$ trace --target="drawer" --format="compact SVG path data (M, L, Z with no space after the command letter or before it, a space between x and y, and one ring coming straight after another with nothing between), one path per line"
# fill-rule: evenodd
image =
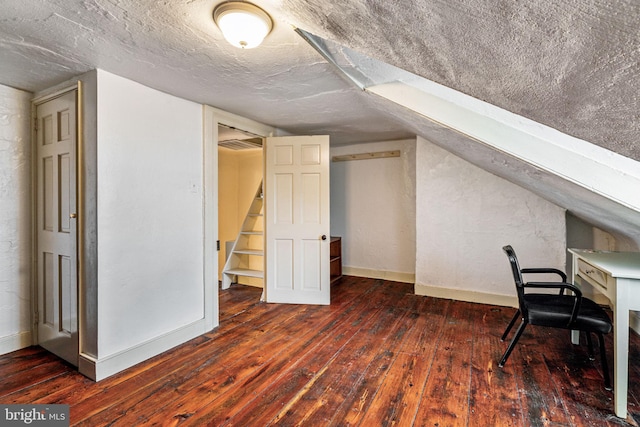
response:
M606 290L608 287L607 283L609 276L604 272L593 266L582 259L578 259L578 275L589 281L598 285Z

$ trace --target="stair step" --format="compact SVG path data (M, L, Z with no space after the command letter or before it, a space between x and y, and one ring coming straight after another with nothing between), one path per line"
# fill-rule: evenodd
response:
M245 269L240 268L236 268L234 269L224 270L223 273L226 274L230 274L239 276L250 277L263 278L264 276L264 272L259 270Z
M261 183L256 192L256 196L251 205L234 243L232 253L234 256L229 256L226 261L222 273L222 289L228 289L234 279L234 276L239 276L253 278L264 279L264 273L261 269L260 263L246 262L251 260L250 256L264 256L264 250L258 242L263 239L264 233L264 216ZM243 268L240 266L250 266L255 269Z
M242 254L252 255L259 256L263 256L264 254L263 250L243 249L237 249L233 251L233 253Z

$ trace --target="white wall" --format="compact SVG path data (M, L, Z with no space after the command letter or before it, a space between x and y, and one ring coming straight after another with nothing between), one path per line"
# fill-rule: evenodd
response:
M516 305L515 290L507 259L501 249L505 244L511 244L517 252L521 267L552 267L564 269L566 257L565 211L528 191L478 168L422 138L418 138L416 160L416 233L416 293L504 305Z
M177 98L98 69L97 90L97 151L98 331L98 362L132 351L138 347L195 324L204 317L203 248L203 114L201 105ZM171 339L139 354L122 358L95 376L102 377L136 362L177 342ZM195 330L182 337L198 335Z
M397 150L401 151L401 157L335 162L331 162L331 234L342 237L342 249L343 271L346 274L409 282L413 283L415 270L415 155L416 140L406 140L358 144L331 148L331 156Z
M30 93L0 85L0 355L31 345L31 209L30 202L31 168Z

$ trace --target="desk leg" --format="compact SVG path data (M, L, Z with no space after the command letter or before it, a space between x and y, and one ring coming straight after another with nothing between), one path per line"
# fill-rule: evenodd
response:
M580 331L575 330L571 330L571 340L572 344L577 345L581 344L580 343Z
M627 297L627 286L620 282L624 280L619 278L616 288L616 300L613 305L614 320L613 324L614 328L614 391L615 413L619 418L626 419L627 415L628 372L629 326L629 309Z

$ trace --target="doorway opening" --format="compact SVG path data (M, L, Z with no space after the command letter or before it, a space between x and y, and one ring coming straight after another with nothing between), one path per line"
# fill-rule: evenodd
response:
M258 300L264 287L264 278L263 193L262 189L263 171L263 137L225 124L218 124L218 238L220 242L220 250L218 254L218 281L221 292L233 286L253 287L244 291L255 295ZM220 298L220 314L227 313L227 307L222 306L226 298Z

